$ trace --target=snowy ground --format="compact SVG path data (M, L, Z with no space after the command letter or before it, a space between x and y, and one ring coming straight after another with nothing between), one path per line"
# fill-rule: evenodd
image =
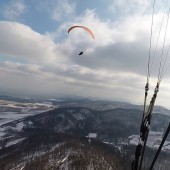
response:
M154 149L158 149L160 144L162 140L163 134L162 132L157 132L151 131L149 134L147 142L147 146ZM139 136L137 135L132 135L128 137L129 143L130 144L134 145L138 145L139 140ZM170 151L170 141L166 141L164 144L163 148L161 149L165 151Z
M26 117L28 117L37 114L51 110L55 108L50 102L46 103L25 103L10 101L0 100L0 139L6 134L5 131L8 127L3 128L5 127L2 126L8 123L13 122L13 121L22 119ZM14 129L12 130L21 131L24 126L25 125L21 122L17 124L16 127L11 127Z
M32 115L34 114L19 114L15 112L1 112L0 115L0 126L7 123L11 122L15 120L21 119L28 116Z
M54 109L54 107L50 102L46 103L23 103L10 101L0 100L0 126L7 123L11 122L15 120L21 119L25 117L40 113L53 109Z

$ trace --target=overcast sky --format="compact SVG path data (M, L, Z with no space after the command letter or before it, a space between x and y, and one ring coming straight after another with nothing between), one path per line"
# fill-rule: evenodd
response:
M49 0L1 0L0 11L0 92L3 93L28 96L52 96L71 95L123 101L139 104L143 104L144 92L144 87L146 83L147 67L151 31L152 12L153 0ZM157 48L150 81L150 97L156 84L164 37L170 4L165 8L166 0L156 0L153 27L152 46L151 54L153 55L163 16L164 16L163 24ZM162 80L156 104L170 108L170 70L167 59L166 63L164 79ZM79 29L74 30L68 34L67 31L72 25L82 25L91 29L95 36L95 41L91 38L89 34L83 30ZM170 25L169 23L165 43L165 49L164 54L166 54L170 41ZM81 50L85 53L80 56L78 55ZM166 55L163 55L164 60Z

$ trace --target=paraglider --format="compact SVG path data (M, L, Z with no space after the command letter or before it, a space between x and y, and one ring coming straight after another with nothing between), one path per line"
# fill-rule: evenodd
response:
M77 26L73 26L68 29L68 33L71 33L69 32L76 28L79 28L83 29L88 33L90 33L88 34L92 37L91 38L95 40L95 37L92 31L88 28L84 26L80 26L76 25ZM79 54L80 55L84 54L83 53L82 50Z
M82 55L83 54L82 50L79 54L80 55Z

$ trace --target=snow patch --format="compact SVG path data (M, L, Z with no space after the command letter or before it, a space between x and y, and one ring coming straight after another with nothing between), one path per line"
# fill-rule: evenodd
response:
M21 139L17 139L13 141L8 142L5 146L6 147L8 147L16 144L24 140L26 138L19 138Z
M0 137L2 137L6 134L4 132L0 132Z
M85 118L83 115L78 113L79 114L73 114L74 118L76 118L78 120L84 120Z
M129 144L134 145L138 145L139 141L139 136L137 135L132 135L128 137L129 141Z
M23 129L24 125L24 124L25 123L21 122L17 124L16 127L17 131L19 132Z
M166 151L170 151L170 142L168 141L166 141L168 144L165 143L163 147L163 150Z
M89 133L88 136L85 137L92 138L97 138L97 133Z
M62 160L61 161L62 163L66 161L68 159L68 155Z
M83 109L79 112L82 114L86 114L86 115L90 114L90 111L89 110L84 108L85 109Z
M33 115L31 114L17 114L17 112L2 112L4 113L0 113L0 117L3 119L0 121L0 126L7 123L11 122L18 119L21 119L28 116Z
M0 127L0 140L2 136L3 137L5 134L4 130L5 132L5 128Z
M34 123L32 121L28 121L28 125L32 125Z
M162 140L163 136L163 133L162 132L158 132L150 131L146 145L151 148L156 149L158 149ZM139 136L137 135L132 135L128 137L129 144L136 145L138 145L139 141ZM165 141L164 146L162 148L163 151L170 151L170 141Z

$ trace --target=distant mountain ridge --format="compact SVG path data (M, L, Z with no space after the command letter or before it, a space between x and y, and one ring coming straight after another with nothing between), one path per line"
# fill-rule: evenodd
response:
M114 101L104 100L93 100L88 98L74 97L66 98L68 97L62 97L50 99L51 98L32 98L24 97L26 98L20 97L14 97L10 96L0 95L0 100L3 100L27 103L29 102L32 103L38 103L49 102L56 106L56 105L60 107L70 107L68 106L74 107L72 106L79 107L85 107L97 110L105 110L118 108L131 109L138 109L143 111L143 105L139 105L131 104L127 102ZM157 106L157 104L154 108L154 113L158 113L166 115L170 115L170 110L162 106Z
M87 98L83 99L71 99L67 100L67 99L59 101L54 101L53 104L56 105L64 107L74 106L77 107L85 107L97 110L106 110L119 108L130 109L135 109L143 111L143 105L139 105L131 104L127 102L114 101L102 100L91 100ZM157 104L154 108L153 112L156 113L167 115L170 115L170 110L162 106L157 106ZM148 107L147 105L146 109Z

